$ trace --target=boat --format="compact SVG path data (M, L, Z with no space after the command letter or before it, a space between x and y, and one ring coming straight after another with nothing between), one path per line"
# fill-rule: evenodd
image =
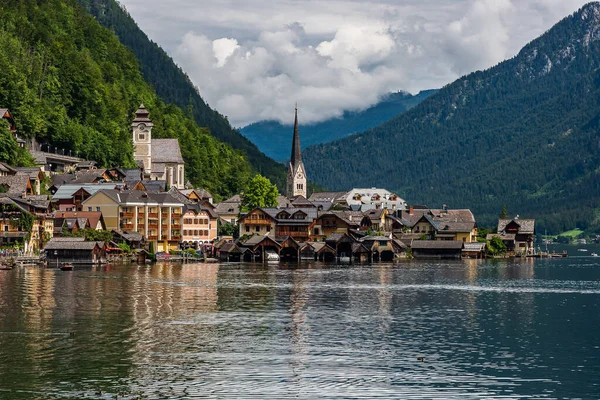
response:
M72 271L74 267L73 266L72 264L64 264L59 268L63 271Z
M590 254L592 255L590 256L594 257L598 257L598 254L594 252Z
M581 249L577 249L577 251L583 252L587 252L589 250L585 249L579 248Z
M269 262L278 262L280 259L279 255L276 253L271 251L267 251L266 254L266 261Z

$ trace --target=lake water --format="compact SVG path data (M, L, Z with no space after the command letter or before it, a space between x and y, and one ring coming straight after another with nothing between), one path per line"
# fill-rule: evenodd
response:
M71 272L49 269L23 268L0 272L0 399L189 399L201 397L234 398L388 398L411 399L571 398L600 399L600 259L589 257L563 259L508 261L407 262L393 265L356 266L223 264L81 267Z

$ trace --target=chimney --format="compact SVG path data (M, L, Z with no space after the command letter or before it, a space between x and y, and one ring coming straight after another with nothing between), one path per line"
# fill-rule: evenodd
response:
M409 215L412 215L414 210L414 208L415 207L411 206L409 208Z
M445 204L443 204L443 208L442 206L444 212L447 212L448 210L448 206Z

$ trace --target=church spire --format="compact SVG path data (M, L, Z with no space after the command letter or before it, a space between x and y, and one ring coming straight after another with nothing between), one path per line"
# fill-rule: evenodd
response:
M298 107L296 102L295 113L295 118L293 136L292 150L290 162L292 166L296 166L300 162L302 161L301 152L300 141L298 127Z

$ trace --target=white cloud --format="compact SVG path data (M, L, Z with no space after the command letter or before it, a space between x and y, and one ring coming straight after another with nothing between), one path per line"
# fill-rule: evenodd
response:
M517 53L520 48L584 4L585 0L273 0L203 0L201 7L195 0L121 0L148 35L163 46L189 75L209 104L227 116L236 127L262 119L274 119L290 123L293 117L294 102L299 101L302 123L317 121L341 114L344 110L366 108L388 92L402 89L412 91L439 87L469 72L489 67Z

